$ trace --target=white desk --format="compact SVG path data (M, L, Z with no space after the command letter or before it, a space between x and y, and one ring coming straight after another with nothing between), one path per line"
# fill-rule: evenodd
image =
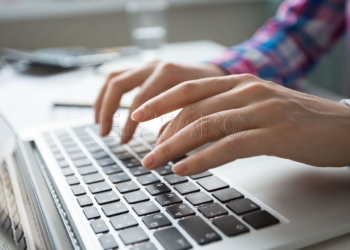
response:
M52 105L55 100L66 98L84 98L88 101L92 102L97 94L99 89L103 83L108 71L118 68L132 67L132 66L140 63L139 58L125 58L124 60L106 65L97 71L87 68L51 76L33 76L17 73L8 67L0 71L0 111L12 125L16 131L35 126L56 122L61 117L53 116L52 109ZM190 63L207 60L216 56L224 50L224 47L212 42L206 41L171 44L165 47L160 55L162 59L180 62ZM349 249L350 243L350 234L342 236L304 249L312 250L335 249ZM339 100L343 97L339 96L305 83L302 88L306 92L334 100ZM91 116L92 122L92 111L87 111L83 115Z

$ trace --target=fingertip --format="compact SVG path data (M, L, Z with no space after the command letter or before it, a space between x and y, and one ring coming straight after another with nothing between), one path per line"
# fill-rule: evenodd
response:
M183 160L179 162L172 167L172 170L175 174L180 175L185 175L188 168L188 164L186 160Z
M141 121L145 114L144 108L142 107L140 107L134 111L131 115L131 119L134 121L138 122Z

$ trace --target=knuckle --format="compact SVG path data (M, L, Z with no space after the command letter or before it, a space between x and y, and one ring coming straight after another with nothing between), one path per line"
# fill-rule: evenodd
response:
M164 156L164 155L168 155L171 151L171 147L170 147L168 142L167 141L163 142L163 143L159 145L157 150L159 155Z
M252 74L244 73L242 74L237 75L233 76L237 78L236 79L242 82L253 81L257 81L260 79L256 76Z
M193 93L196 89L198 85L198 82L196 81L187 81L189 82L185 82L179 85L179 89L181 94L186 95L193 94Z
M240 147L239 140L238 138L233 135L229 135L231 136L226 136L224 139L224 146L228 154L234 157L234 158L238 158L239 153L241 149Z
M162 71L173 71L177 69L178 67L178 65L177 64L172 62L169 62L165 61L167 62L162 62L158 64L158 69Z
M268 95L271 91L270 87L267 85L261 82L251 82L253 83L249 83L242 88L243 93L244 92L251 93L263 96Z

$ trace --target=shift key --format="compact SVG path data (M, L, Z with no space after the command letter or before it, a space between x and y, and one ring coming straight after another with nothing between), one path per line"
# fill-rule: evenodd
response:
M179 221L179 225L200 245L204 245L212 242L215 241L221 240L221 236L217 233L201 218L197 216L193 216Z

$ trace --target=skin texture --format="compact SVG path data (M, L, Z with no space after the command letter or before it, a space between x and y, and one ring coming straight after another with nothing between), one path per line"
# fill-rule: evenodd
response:
M184 81L210 77L221 76L225 75L223 71L216 66L209 64L187 65L165 62L154 61L138 68L112 73L108 78L101 90L94 106L95 112L95 122L101 124L101 128L100 135L104 136L108 135L111 130L113 121L112 117L119 107L120 100L124 94L137 87L141 88L139 93L135 98L130 110L130 114L142 104L152 98ZM134 133L138 123L132 120L129 115L121 137L121 143L125 143L129 141Z
M346 105L324 99L292 90L247 74L202 79L183 82L147 101L132 113L132 119L137 122L147 121L181 108L184 108L171 122L164 127L154 150L143 159L142 164L149 169L155 169L173 159L209 142L215 142L210 146L178 163L173 167L173 171L180 175L190 175L200 173L207 170L241 158L263 155L275 156L321 167L333 166L338 167L350 165L350 109Z

